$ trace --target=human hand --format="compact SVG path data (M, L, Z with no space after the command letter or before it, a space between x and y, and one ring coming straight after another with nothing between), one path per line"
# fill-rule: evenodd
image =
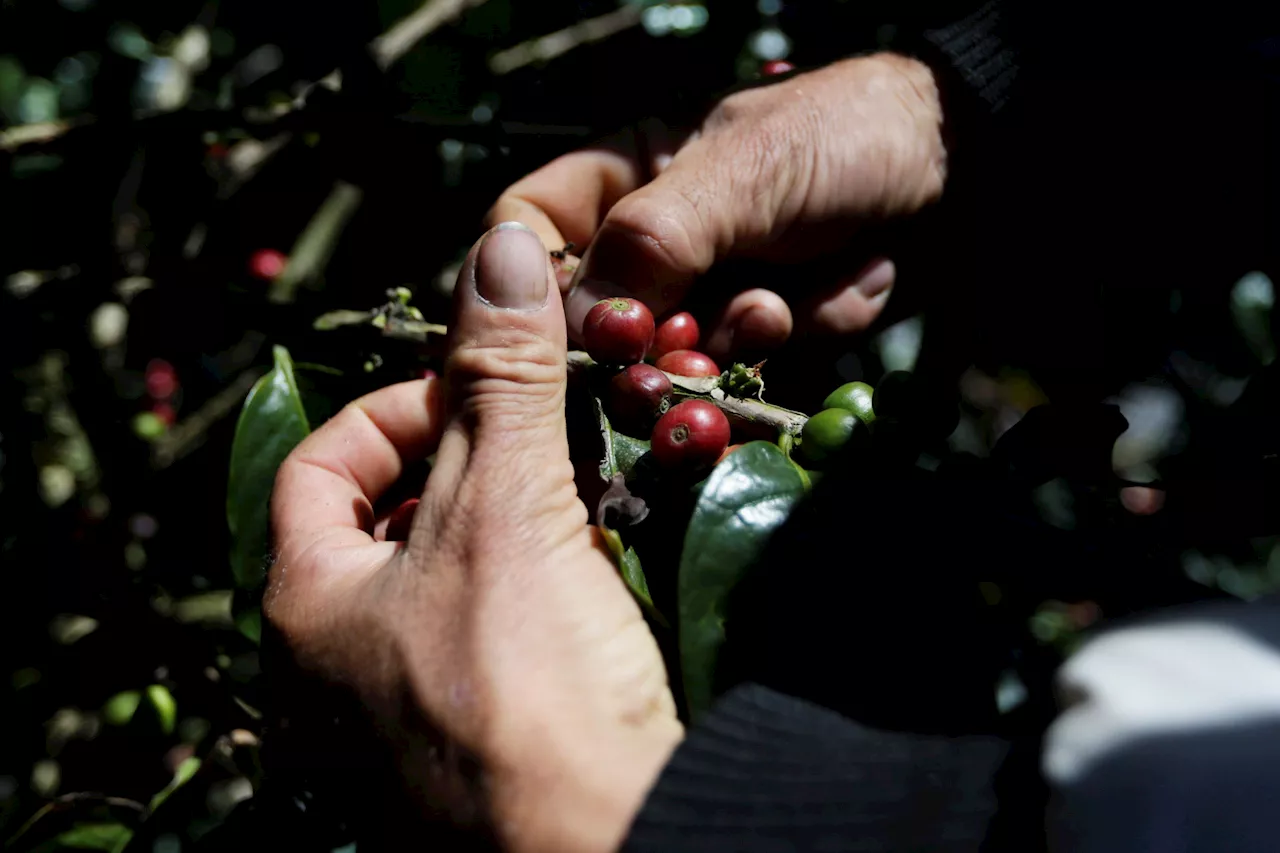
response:
M598 299L623 292L640 297L658 314L678 305L696 278L727 258L747 258L792 264L845 251L851 238L869 225L914 213L940 197L947 172L941 109L931 70L913 59L884 53L849 60L725 98L673 156L658 151L653 164L643 164L658 176L644 184L642 163L611 150L587 150L562 157L510 187L490 211L490 221L520 220L530 226L554 249L568 242L588 248L571 282L562 276L570 333L576 335L588 310ZM748 290L733 296L709 331L704 348L718 356L735 349L777 346L797 330L840 334L865 329L882 310L895 276L891 260L849 256L842 273L814 288L798 286Z
M614 849L682 733L656 642L600 543L574 487L565 426L566 345L563 312L545 247L530 230L510 224L493 229L472 249L459 277L443 383L430 379L387 387L349 405L295 448L278 473L271 509L277 549L263 610L297 661L310 674L353 690L382 736L395 744L406 787L423 811L459 814L486 806L491 830L508 850L599 851ZM409 464L424 458L439 447L407 544L384 541L373 507Z

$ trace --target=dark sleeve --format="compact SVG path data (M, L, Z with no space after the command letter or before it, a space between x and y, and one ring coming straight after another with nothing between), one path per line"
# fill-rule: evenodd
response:
M976 851L986 836L996 807L995 780L1009 745L998 738L928 736L873 730L820 707L756 685L741 685L728 693L690 733L664 770L633 825L624 851L675 853L686 851L957 851Z

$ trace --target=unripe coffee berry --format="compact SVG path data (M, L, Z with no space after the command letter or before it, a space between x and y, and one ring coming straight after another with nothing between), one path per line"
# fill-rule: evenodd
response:
M600 300L589 311L585 319L583 329L583 342L589 355L597 362L617 364L627 364L642 361L653 343L655 328L654 318L647 306L635 299L623 297Z
M856 381L844 384L828 395L823 404L823 409L841 408L850 411L866 424L873 422L876 417L873 404L874 390L871 386L863 382Z
M711 467L718 461L728 445L730 437L730 425L724 413L712 403L702 400L688 400L674 406L658 420L651 436L651 450L660 465L669 470L693 472Z
M821 463L826 461L852 442L861 430L865 441L867 428L853 412L840 408L824 409L808 419L803 427L801 449L805 458L812 463Z
M693 350L698 344L700 332L696 319L689 312L681 312L668 318L657 326L654 342L650 354L656 358L677 350Z
M668 411L671 405L672 383L665 373L651 365L640 363L631 366L615 375L611 380L608 395L607 413L613 425L625 433L641 436L647 434L657 419Z
M666 353L656 360L655 364L659 369L679 376L692 377L701 377L718 376L722 373L719 368L711 358L699 352L685 349Z

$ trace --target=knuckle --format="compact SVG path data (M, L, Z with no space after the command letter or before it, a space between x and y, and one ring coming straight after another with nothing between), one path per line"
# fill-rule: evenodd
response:
M563 404L565 370L564 358L543 338L532 333L508 329L497 341L471 341L460 344L450 356L447 371L454 394L461 394L464 407L489 413L512 413L525 417L533 411L559 409Z
M602 228L602 235L607 240L625 243L631 254L653 267L670 270L680 274L699 274L709 268L714 258L715 242L709 229L711 192L702 180L680 183L659 198L648 195L633 196L623 200L611 210Z
M704 120L703 127L709 130L727 126L741 121L756 114L759 110L761 98L766 95L765 90L746 90L726 97L717 103Z

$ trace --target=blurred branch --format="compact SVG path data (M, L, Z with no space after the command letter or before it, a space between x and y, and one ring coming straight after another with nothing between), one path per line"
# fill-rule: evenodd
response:
M481 5L487 0L428 0L418 10L399 21L370 44L371 51L378 66L384 70L405 55L415 44L440 27L458 17L468 9Z
M339 235L360 204L363 194L359 188L338 180L328 197L316 213L293 247L286 268L271 284L267 300L278 305L293 302L298 286L305 282L313 281L325 267L333 251Z
M225 199L254 177L266 162L285 147L292 138L291 133L282 133L265 140L248 139L235 144L229 151L227 157L227 173L224 181L218 189L218 197Z
M468 10L483 4L487 0L428 0L418 10L404 18L370 43L370 50L378 66L384 70L400 59L420 41L442 26L451 22ZM0 152L15 153L24 148L37 148L60 139L74 131L91 127L106 131L109 127L90 116L73 122L59 121L20 125L0 131ZM228 127L238 123L257 124L263 123L262 119L253 120L253 109L243 113L239 111L201 111L193 113L185 111L160 114L141 113L134 115L129 127L133 132L170 126L176 121L187 119L200 124L202 130ZM334 89L336 71L306 89L303 95L292 106L270 111L267 123L281 120L305 107L307 93L318 86ZM253 152L262 155L249 165L242 167L241 183L253 174L258 166L278 150L287 139L278 136L258 145L266 146L265 150ZM210 122L210 114L218 117Z
M627 4L610 13L581 21L561 30L522 43L493 55L489 63L491 71L498 75L509 73L532 63L548 61L583 45L603 40L640 23L643 12L638 4Z
M151 459L153 468L160 469L168 467L201 444L211 427L220 420L237 411L254 384L264 372L261 368L253 368L242 373L229 385L207 401L193 414L176 425L153 445Z
M65 133L72 125L67 122L43 122L38 124L19 125L0 132L0 151L15 151L22 146L43 143L59 137Z

